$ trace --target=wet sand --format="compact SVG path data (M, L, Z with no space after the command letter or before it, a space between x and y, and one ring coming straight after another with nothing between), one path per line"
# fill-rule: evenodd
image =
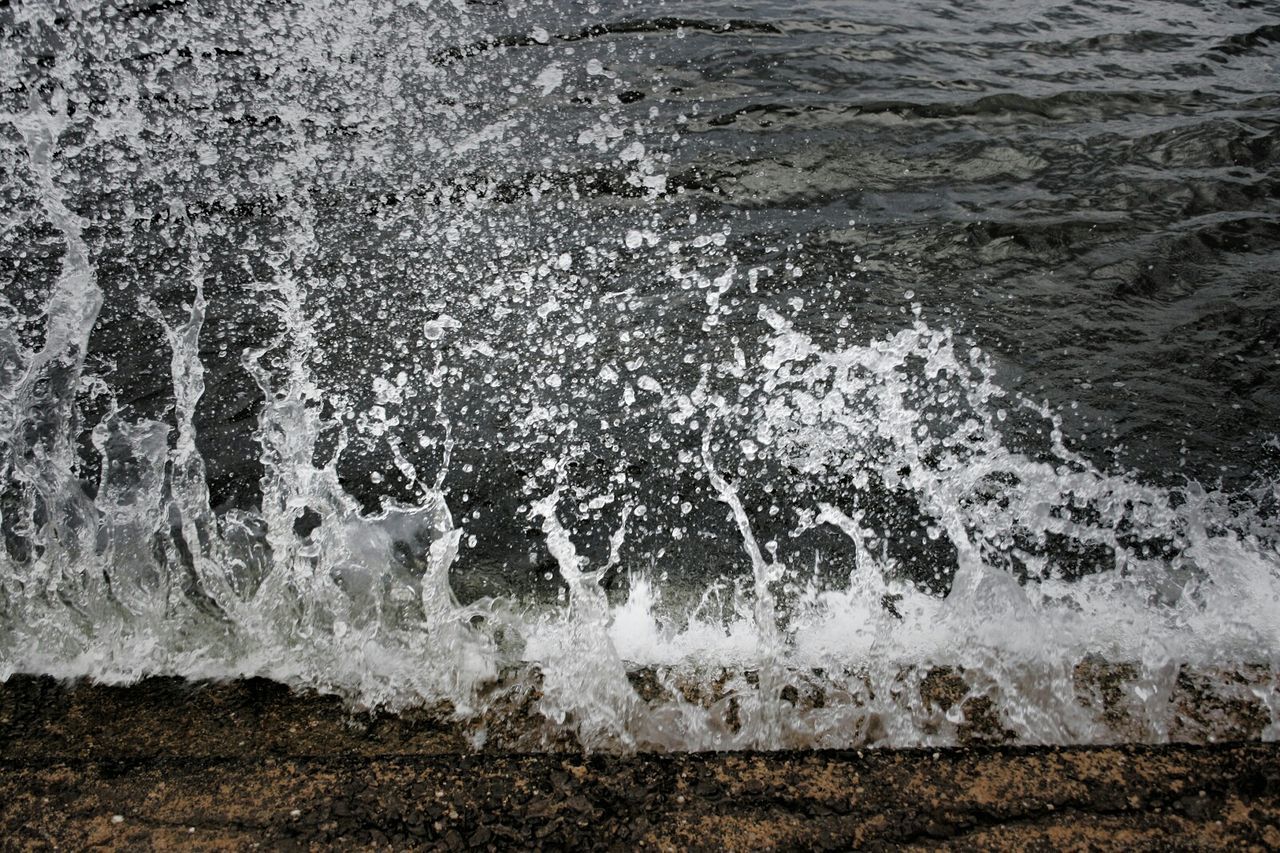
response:
M949 845L961 849L1280 849L1280 745L1251 742L1192 745L1049 748L982 745L936 751L888 750L614 756L560 752L473 751L466 732L437 710L388 715L353 714L331 697L295 694L264 680L205 686L154 678L131 687L64 685L47 678L14 677L0 688L0 849L68 848L338 849L771 849Z

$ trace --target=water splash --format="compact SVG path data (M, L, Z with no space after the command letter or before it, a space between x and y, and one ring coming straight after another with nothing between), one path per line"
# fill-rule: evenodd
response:
M910 296L894 326L859 329L853 313L806 320L805 299L789 290L807 274L796 263L749 260L730 223L683 205L662 172L670 160L655 113L623 119L634 99L604 58L565 52L550 64L518 50L552 43L553 28L492 37L506 23L455 6L243 8L252 24L239 36L226 18L183 13L175 23L73 9L65 17L23 6L7 60L22 81L1 152L14 213L5 220L5 251L23 262L24 289L0 300L0 670L129 682L150 673L194 678L267 677L394 709L445 702L461 720L523 726L520 745L552 743L567 733L587 748L703 749L951 743L969 738L1065 743L1211 736L1186 701L1190 681L1260 721L1248 735L1275 738L1280 674L1277 486L1262 476L1247 491L1180 485L1100 462L1065 425L1067 412L1021 395L1001 381L1002 366ZM115 369L139 341L160 334L166 356ZM563 104L531 107L566 91L608 105L583 115ZM51 72L12 56L52 55ZM608 33L587 28L556 49Z

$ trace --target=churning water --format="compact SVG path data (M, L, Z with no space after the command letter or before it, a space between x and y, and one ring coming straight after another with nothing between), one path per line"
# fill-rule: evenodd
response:
M1045 3L615 2L488 0L96 0L0 3L0 677L24 671L125 681L156 673L202 678L260 675L390 708L448 703L464 718L493 720L514 707L590 747L693 748L949 743L979 708L1002 736L1040 743L1170 738L1178 672L1233 672L1236 699L1263 715L1263 737L1280 734L1280 287L1280 7L1245 2ZM928 702L920 686L944 673L955 701Z

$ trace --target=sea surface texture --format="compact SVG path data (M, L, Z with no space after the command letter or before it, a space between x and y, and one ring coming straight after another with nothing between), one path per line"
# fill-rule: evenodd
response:
M476 748L518 715L532 744L573 738L588 748L652 749L947 744L972 735L1040 744L1191 738L1181 697L1202 690L1258 738L1280 736L1280 4L1264 2L596 2L495 0L0 2L0 678L32 672L126 683L148 675L266 678L344 696L354 707L440 707L473 724Z

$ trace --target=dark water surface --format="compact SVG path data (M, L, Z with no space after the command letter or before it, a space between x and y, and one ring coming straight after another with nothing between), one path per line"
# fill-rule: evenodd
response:
M797 640L803 605L828 590L862 589L874 605L817 645L839 659L840 631L896 637L904 620L938 628L959 576L976 590L966 623L1030 583L1066 584L1043 594L1142 638L1148 616L1168 629L1167 654L1191 655L1178 639L1227 622L1229 631L1195 653L1270 660L1278 637L1263 616L1276 589L1280 396L1280 5L1265 3L268 3L174 2L0 7L0 460L6 609L0 669L112 672L248 670L378 698L433 692L393 671L384 690L279 638L415 631L413 624L498 624L512 602L569 602L569 624L625 633L637 577L668 602L729 595L767 661ZM187 608L222 626L208 645L160 634L154 655L125 665L115 650L141 622L182 623ZM1147 617L1107 608L1128 596L1151 603ZM1070 661L1098 649L1045 638ZM457 526L457 558L428 546ZM436 573L446 611L447 619L426 600ZM1247 566L1219 583L1214 565ZM488 637L503 650L517 628Z

